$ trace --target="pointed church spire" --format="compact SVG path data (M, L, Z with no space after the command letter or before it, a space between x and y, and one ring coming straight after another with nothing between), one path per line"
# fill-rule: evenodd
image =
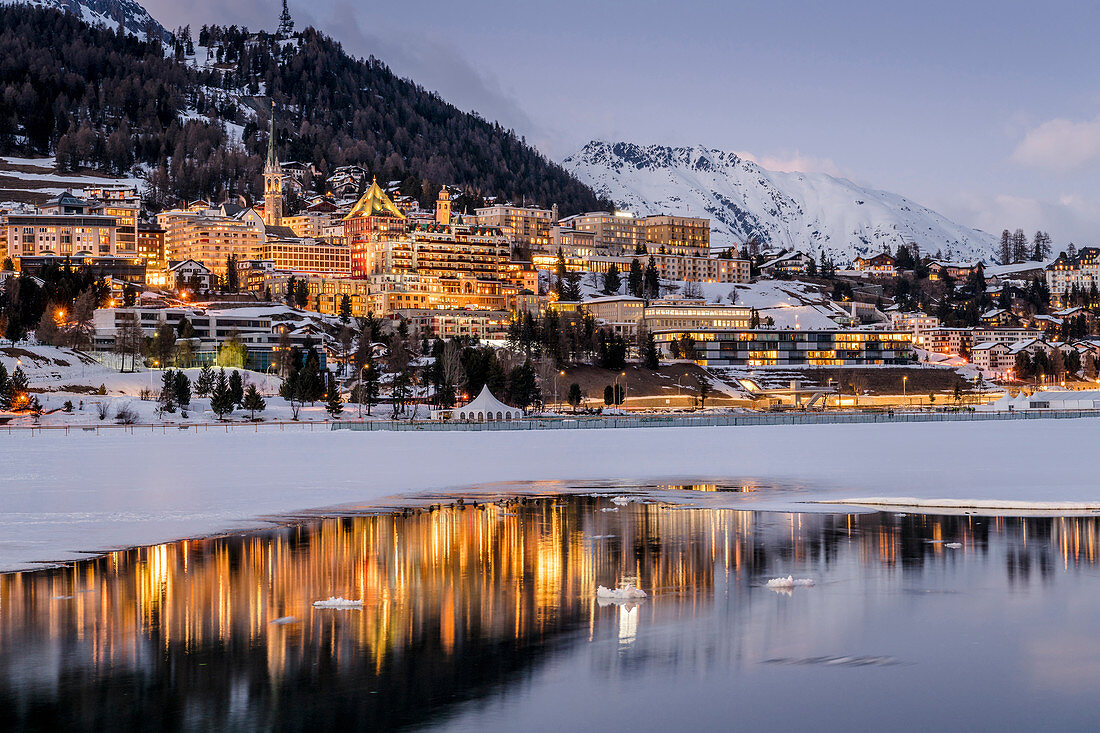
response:
M269 226L278 226L282 224L283 210L283 193L282 170L275 149L275 106L273 98L272 100L267 161L264 171L264 223Z
M275 150L275 104L272 98L271 105L268 151L266 164L269 169L274 169L279 167L278 159Z

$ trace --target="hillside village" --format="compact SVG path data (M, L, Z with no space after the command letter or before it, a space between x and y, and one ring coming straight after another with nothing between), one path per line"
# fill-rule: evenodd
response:
M270 90L282 63L319 41L284 18L274 36L212 26L170 34L168 48L197 85L179 115L184 129L221 129L230 150L265 149L255 197L246 177L227 189L183 185L206 175L201 167L150 167L125 139L100 147L75 129L56 138L52 157L0 157L1 346L0 403L6 419L73 421L93 405L97 421L332 419L360 418L451 419L484 389L527 414L718 409L967 409L1007 392L1096 387L1100 249L1070 245L1056 254L1049 234L1004 230L997 255L962 262L950 259L953 241L934 253L909 240L839 262L836 248L780 248L754 234L734 243L706 217L670 212L635 214L582 191L559 169L546 168L542 201L510 200L457 175L458 158L436 167L433 180L401 173L400 156L322 157L288 160L285 151L306 151L290 132L296 113L290 89ZM248 53L261 54L267 82L241 66ZM219 198L179 199L186 190L219 190ZM359 70L389 81L388 70L370 64ZM558 190L569 208L564 214L547 190ZM127 177L105 175L104 167L130 171ZM9 10L24 21L40 11ZM374 140L379 150L401 141ZM576 211L585 202L607 208Z
M805 252L767 249L754 241L712 252L706 218L607 211L560 217L556 209L500 203L456 213L447 187L430 210L401 193L399 182L367 183L361 167L339 171L332 194L310 194L299 186L304 164L280 162L272 142L265 171L265 200L252 206L202 201L150 214L135 186L106 184L61 192L41 206L10 206L0 219L3 252L4 406L28 419L70 422L238 419L327 419L365 416L410 419L444 419L486 387L508 404L529 412L715 409L821 409L836 408L964 407L1010 390L1095 384L1099 349L1095 315L1100 258L1093 248L1007 265L944 261L906 248L840 264ZM289 195L303 199L299 213L287 213ZM1046 256L1040 234L1033 254Z

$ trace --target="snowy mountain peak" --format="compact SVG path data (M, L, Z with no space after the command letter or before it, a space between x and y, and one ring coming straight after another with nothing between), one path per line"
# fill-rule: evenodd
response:
M163 41L168 40L171 34L140 4L134 0L0 0L10 4L24 4L37 7L57 9L73 14L88 23L115 28L121 23L125 31L146 41L147 30L152 30Z
M815 255L823 250L840 262L848 262L858 256L879 253L887 246L892 252L899 244L916 242L923 253L939 253L945 258L990 260L997 244L991 235L955 223L929 209L893 193L862 187L848 180L821 173L767 171L753 161L737 154L698 146L684 147L593 141L563 161L564 167L602 196L609 197L637 214L667 213L707 217L712 219L712 244L716 249L740 244L755 236L762 245L799 249Z

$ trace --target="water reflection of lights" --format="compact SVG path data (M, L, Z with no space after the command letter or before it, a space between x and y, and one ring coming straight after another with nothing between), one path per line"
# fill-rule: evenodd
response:
M319 659L337 671L365 668L378 679L430 653L433 684L462 683L461 661L470 644L497 654L529 655L555 636L586 627L590 638L615 638L622 649L634 649L666 592L686 615L713 602L717 592L730 599L752 592L761 581L800 565L827 569L842 554L888 573L929 563L948 564L965 555L988 553L993 536L1004 540L1007 572L1013 583L1033 582L1056 568L1096 567L1100 518L1037 519L868 515L781 515L728 510L684 511L657 504L632 503L609 515L598 511L605 498L531 500L503 507L453 507L409 516L369 516L328 520L256 535L196 540L115 553L60 570L0 575L0 661L24 656L24 640L35 637L57 647L56 657L97 671L133 670L145 673L192 664L195 653L221 649L256 650L266 685L312 673ZM595 586L621 582L659 593L644 604L602 608L594 599ZM312 609L311 601L333 595L364 599L363 609L352 614ZM60 679L67 669L60 665L52 672ZM297 622L270 623L290 616Z

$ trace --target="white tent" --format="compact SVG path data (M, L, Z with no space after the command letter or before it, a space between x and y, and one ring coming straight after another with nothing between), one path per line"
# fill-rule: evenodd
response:
M456 408L451 412L455 419L462 421L484 422L491 421L508 421L521 419L523 415L522 410L508 406L493 396L486 385L477 397L465 406Z
M1014 404L1013 399L1007 391L1000 398L995 401L978 405L975 409L978 411L989 412L1003 412L1012 411Z

